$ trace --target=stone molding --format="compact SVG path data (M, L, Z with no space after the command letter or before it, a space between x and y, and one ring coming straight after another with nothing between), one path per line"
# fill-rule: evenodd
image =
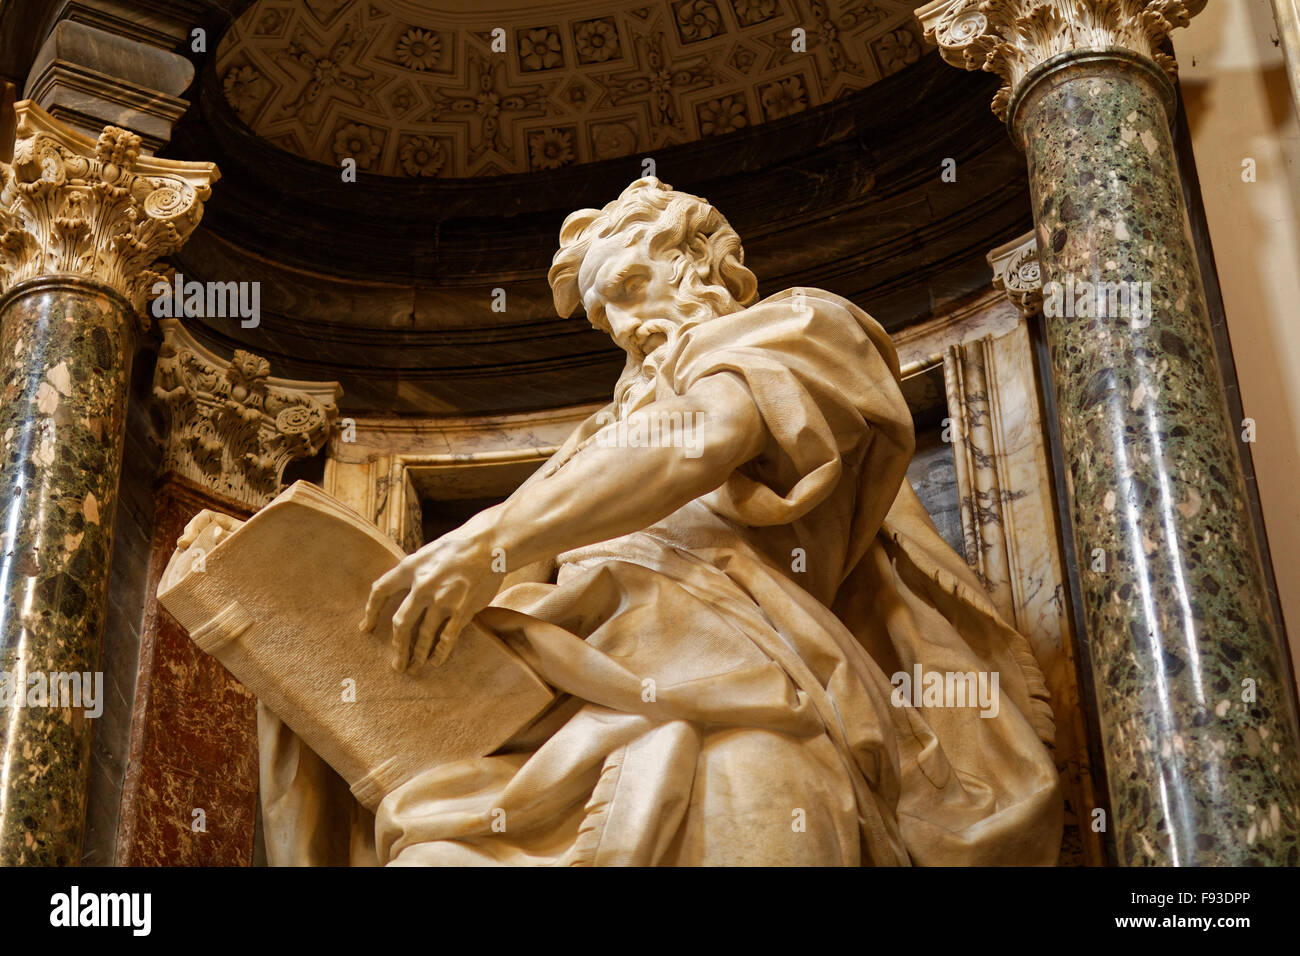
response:
M453 417L395 418L366 417L344 420L331 441L322 487L371 521L410 553L424 544L421 500L448 501L467 498L506 497L558 449L575 427L606 404L602 402L505 415Z
M1176 76L1176 61L1159 49L1172 29L1184 26L1205 7L1206 0L934 0L915 11L927 41L938 46L944 60L955 67L996 73L1004 81L991 106L998 118L1005 120L1013 92L1032 69L1054 56L1073 51L1102 51L1119 48L1150 58L1174 80Z
M164 336L154 380L154 395L168 420L161 471L181 476L202 487L256 509L269 502L279 491L284 470L291 461L316 455L329 438L338 416L337 401L342 391L338 383L294 381L271 377L268 360L239 349L230 360L222 359L196 341L177 319L164 319L160 321Z
M198 0L65 0L55 8L54 19L58 22L83 23L101 30L167 50L174 50L188 39L191 28L203 23L204 5Z
M78 22L62 21L56 24L38 53L27 80L25 98L33 100L55 118L94 138L107 125L125 128L142 137L141 152L151 154L169 141L173 128L190 104L179 96L193 83L194 67L184 56Z
M140 136L117 127L107 126L96 140L62 124L30 99L15 104L17 130L12 164L0 163L0 292L7 291L22 281L48 274L76 275L108 285L133 304L143 322L144 304L152 288L170 269L158 267L158 260L179 250L198 224L213 184L221 175L214 164L157 159L140 155Z

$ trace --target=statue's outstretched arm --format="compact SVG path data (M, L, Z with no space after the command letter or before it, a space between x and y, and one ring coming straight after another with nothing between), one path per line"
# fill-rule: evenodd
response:
M543 479L523 485L508 499L476 516L408 557L374 584L361 628L372 630L386 601L397 592L410 591L393 616L394 666L401 668L445 660L462 628L495 597L507 569L521 567L575 549L643 529L720 486L737 467L759 454L766 445L766 430L747 388L737 376L725 372L701 378L685 395L651 404L627 416L626 428L644 427L646 434L663 434L662 423L692 421L700 444L690 451L666 442L648 447L618 447L618 441L589 441L560 468Z

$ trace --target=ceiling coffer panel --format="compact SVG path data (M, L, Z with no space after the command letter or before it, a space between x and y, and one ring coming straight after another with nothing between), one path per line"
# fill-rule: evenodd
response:
M641 154L782 118L861 89L917 60L924 50L909 0L638 0L593 4L586 0L550 0L524 5L506 0L449 3L379 0L257 0L238 18L219 44L217 70L224 95L243 122L262 138L297 156L339 168L350 158L361 175L462 178L530 172Z

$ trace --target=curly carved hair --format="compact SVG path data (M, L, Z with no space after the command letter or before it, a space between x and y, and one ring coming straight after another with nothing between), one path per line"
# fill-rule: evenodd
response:
M669 255L673 261L673 277L682 295L707 303L717 314L728 314L751 304L757 296L757 279L743 264L744 254L738 234L717 210L700 197L677 191L652 176L636 180L615 200L600 210L589 208L576 211L566 218L560 232L560 247L547 274L558 314L567 318L583 299L578 282L579 270L593 240L619 235L629 246L647 237L651 256Z

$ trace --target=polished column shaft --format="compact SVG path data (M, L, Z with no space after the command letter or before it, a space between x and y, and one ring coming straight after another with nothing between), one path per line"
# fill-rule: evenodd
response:
M92 722L104 709L99 659L132 358L142 325L145 300L162 276L153 268L158 259L177 250L196 226L217 171L213 165L142 158L140 136L109 126L96 140L71 129L29 100L15 104L16 132L12 163L0 163L0 496L0 833L0 864L79 864Z
M916 12L928 36L952 65L997 73L1005 82L992 104L1027 157L1046 325L1087 634L1086 651L1094 677L1117 851L1126 865L1300 864L1300 767L1292 685L1271 614L1237 446L1241 425L1230 421L1170 133L1176 100L1164 38L1204 8L1205 0L935 0Z
M1296 864L1300 772L1287 678L1269 606L1236 445L1239 427L1230 421L1212 340L1204 292L1188 228L1170 130L1174 98L1171 83L1150 59L1133 54L1083 51L1048 59L1023 80L1007 119L1027 156L1044 290L1044 306L1085 606L1120 858L1125 864Z
M127 392L134 342L132 307L117 292L82 278L55 276L22 282L0 301L0 445L0 477L4 546L0 561L0 660L13 692L0 696L0 865L28 864L47 865L78 863L90 739L88 720L102 712L102 677L97 681L99 642L107 601L108 564L125 427Z

